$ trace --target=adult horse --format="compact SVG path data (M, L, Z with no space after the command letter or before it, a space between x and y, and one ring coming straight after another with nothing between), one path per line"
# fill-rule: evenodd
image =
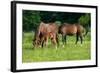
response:
M81 45L83 41L83 35L84 29L82 25L78 24L71 24L65 23L59 27L59 33L62 34L62 40L63 44L66 44L66 36L69 35L76 35L76 45L79 40L79 37L81 41Z
M43 47L45 43L46 46L48 43L48 39L50 38L52 43L55 45L59 44L58 43L58 34L57 36L58 32L58 26L54 23L47 23L41 22L36 32L35 31L35 36L33 37L35 37L33 41L33 44L38 45L39 47L39 45ZM57 46L56 45L56 47L57 47Z

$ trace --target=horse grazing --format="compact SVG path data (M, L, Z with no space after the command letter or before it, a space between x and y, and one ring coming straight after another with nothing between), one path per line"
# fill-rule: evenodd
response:
M52 43L55 45L59 44L58 43L58 26L54 23L47 23L41 22L36 32L35 31L34 41L33 39L33 44L40 46L42 46L43 48L44 44L47 45L48 43L48 39L50 38Z
M72 24L64 23L63 25L59 26L59 33L62 34L62 40L63 44L66 44L66 36L69 35L76 35L76 45L79 40L79 37L81 41L81 45L83 41L83 35L84 29L82 25L78 24Z

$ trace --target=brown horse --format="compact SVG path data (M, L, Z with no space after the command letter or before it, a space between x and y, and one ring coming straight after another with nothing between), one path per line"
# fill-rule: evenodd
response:
M69 35L76 35L76 45L79 40L79 37L81 41L81 45L83 41L83 35L84 29L82 25L78 24L71 24L65 23L59 27L59 33L62 34L62 40L63 44L66 44L66 36Z
M55 45L57 45L58 41L58 35L57 37L58 31L58 26L54 23L45 23L41 22L36 32L35 31L35 36L33 37L35 37L33 41L33 45L34 44L39 46L40 44L43 48L44 43L46 46L48 43L48 39L50 38L52 43Z

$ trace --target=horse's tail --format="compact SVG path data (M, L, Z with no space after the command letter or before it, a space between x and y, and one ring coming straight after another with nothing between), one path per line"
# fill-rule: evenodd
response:
M88 33L89 32L88 29L84 28L83 32L84 30L84 36L83 34L84 38Z
M58 33L61 34L61 31L62 25L58 27Z

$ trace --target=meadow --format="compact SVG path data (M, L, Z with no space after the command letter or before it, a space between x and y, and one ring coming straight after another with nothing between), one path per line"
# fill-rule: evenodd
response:
M22 62L26 63L37 62L53 61L63 61L78 60L86 60L91 59L91 41L90 34L86 35L86 37L84 37L83 45L82 43L81 45L80 41L76 44L75 45L76 37L74 36L68 36L67 38L67 42L65 46L64 47L63 49L62 44L61 38L62 38L60 34L59 36L59 40L60 44L58 48L57 46L57 50L52 43L51 43L49 39L49 43L48 46L45 47L45 46L42 48L34 48L34 46L32 44L32 40L34 36L35 35L31 32L24 32L23 36L22 51Z

